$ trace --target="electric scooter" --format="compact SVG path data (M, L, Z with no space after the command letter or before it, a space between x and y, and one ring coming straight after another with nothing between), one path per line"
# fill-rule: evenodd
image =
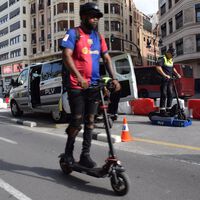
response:
M175 95L175 96L177 103L174 105L172 107L168 113L166 114L168 115L164 115L159 112L155 111L156 112L150 112L148 116L151 121L156 124L163 125L171 125L175 124L172 122L175 120L183 120L187 122L188 120L185 113L184 112L183 108L181 108L178 96L177 88L176 87L175 80L177 79L176 77L172 77L171 80L173 84L173 88Z
M107 105L105 104L103 90L106 85L101 80L97 87L96 86L100 93L101 108L103 111L103 116L107 138L109 149L109 157L105 160L105 164L101 167L91 168L87 168L81 165L77 162L76 162L71 166L67 165L64 160L64 153L59 156L60 158L60 166L64 174L69 174L73 172L74 171L98 178L102 178L109 177L110 179L111 184L112 188L117 195L122 196L127 194L129 190L130 186L130 181L128 176L125 172L125 168L122 166L115 153L115 152L111 139L110 126L108 117L107 112Z

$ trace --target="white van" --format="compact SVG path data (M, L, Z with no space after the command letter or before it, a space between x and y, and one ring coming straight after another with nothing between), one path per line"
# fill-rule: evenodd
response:
M61 99L67 99L66 94L68 93L62 94L62 59L52 61L35 64L29 66L24 69L19 75L16 81L12 80L12 87L10 91L10 103L11 111L13 116L19 116L23 114L23 112L39 112L50 113L55 122L60 122L65 115L70 113L69 105L67 100L63 101ZM134 70L134 68L130 54L123 54L118 56L112 57L112 60L117 79L118 79L122 87L121 97L120 101L127 101L132 100L138 97L137 90L136 80ZM101 64L101 66L102 75L104 75L105 71Z

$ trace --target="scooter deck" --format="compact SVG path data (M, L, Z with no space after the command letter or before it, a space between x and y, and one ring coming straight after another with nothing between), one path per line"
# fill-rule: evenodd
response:
M101 167L88 168L81 165L77 162L75 162L72 166L68 166L68 164L62 161L63 168L64 167L69 168L73 171L74 171L85 174L95 177L99 178L107 176L107 171L103 170L103 168ZM61 159L64 158L64 153L61 153L63 154L59 154L61 155L59 156Z
M107 174L102 168L103 167L100 167L88 168L81 165L77 162L75 162L71 168L74 171L78 172L92 176L100 178L101 177L105 177L106 173Z

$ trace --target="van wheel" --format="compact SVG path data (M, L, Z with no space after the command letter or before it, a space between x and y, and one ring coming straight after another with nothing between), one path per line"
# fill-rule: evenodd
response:
M66 116L65 112L61 111L62 112L58 111L52 111L51 115L54 122L57 123L64 122L65 118L66 120Z
M12 101L11 104L11 112L14 117L17 117L22 115L23 113L19 108L19 107L16 101Z

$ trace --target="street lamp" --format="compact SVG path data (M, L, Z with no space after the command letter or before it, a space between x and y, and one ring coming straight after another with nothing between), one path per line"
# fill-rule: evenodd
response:
M153 44L154 50L154 58L155 64L157 62L156 49L156 45L157 35L154 35L154 36L151 41L150 37L149 36L147 40L147 44L146 48L150 49L151 48L151 44ZM158 47L164 46L162 44L162 39L160 38L158 42Z
M140 49L136 44L131 41L124 39L123 39L116 37L112 34L111 35L110 40L112 44L115 40L116 39L126 42L130 43L131 45L135 46L138 52L138 56L140 59L140 64L143 65L143 62L141 54Z

